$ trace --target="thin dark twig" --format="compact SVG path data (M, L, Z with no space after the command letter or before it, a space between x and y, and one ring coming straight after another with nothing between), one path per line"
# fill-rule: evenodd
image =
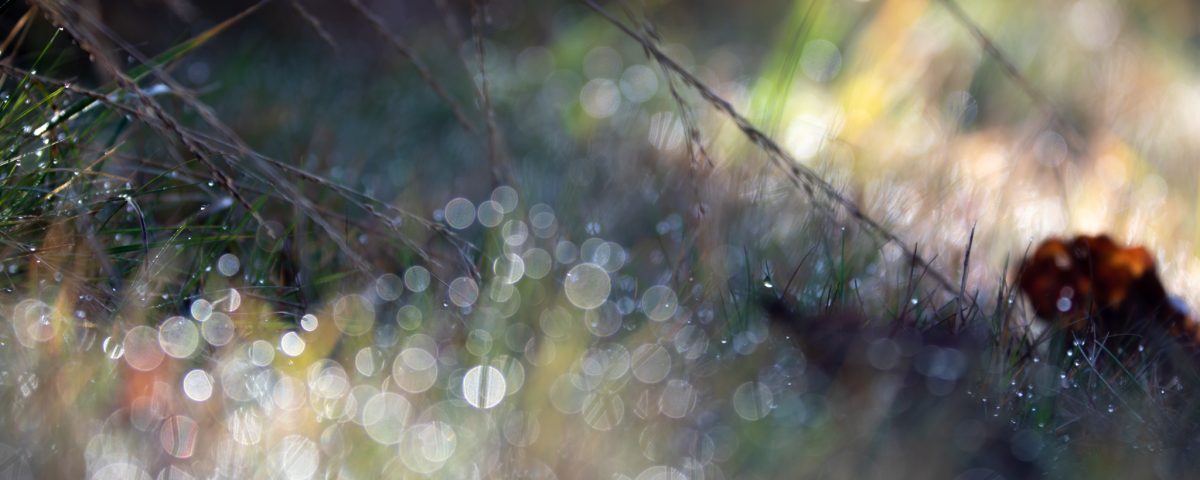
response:
M245 157L262 162L257 165L268 178L263 180L274 187L281 196L295 202L314 223L321 227L348 257L364 272L370 272L370 267L349 245L343 236L327 220L315 212L321 210L273 168L277 168L299 174L304 178L326 186L335 185L317 176L259 153L247 145L230 129L221 122L210 108L201 102L154 65L149 63L130 45L113 35L113 41L149 65L160 79L172 88L173 92L200 113L201 118L223 135L224 139L211 136L184 128L179 128L181 135L213 152L219 152L230 160ZM376 217L383 219L385 224L400 236L400 240L415 251L422 259L431 264L440 264L401 232L395 222L379 214L372 205L359 202L349 196L362 197L416 220L424 226L448 239L460 251L477 248L436 224L360 193L339 185L337 191L346 199L353 202ZM268 0L264 0L250 10L243 12L226 23L243 17ZM479 276L473 265L469 270L474 275Z
M26 27L37 12L36 5L30 7L19 19L11 29L8 35L0 45L0 52L10 51L9 48L13 43L23 32L27 31ZM4 59L6 63L11 62L15 56L10 56Z
M144 122L166 139L172 139L209 169L220 185L273 237L282 234L263 218L240 191L232 177L224 172L213 159L212 151L185 134L176 121L130 77L122 71L110 57L110 52L98 47L99 43L92 33L68 19L67 11L61 10L71 6L54 4L47 0L38 0L60 26L64 28L96 59L95 63L114 78L120 88L131 93L136 104L133 116ZM124 41L86 14L73 11L81 20L90 22L98 30L144 64L182 100L195 110L207 124L221 133L244 152L252 151L244 142L217 118L211 108L199 101L155 64L147 59L131 45ZM313 221L325 231L348 259L362 272L373 276L373 269L324 218L310 214ZM263 172L271 177L272 185L285 196L311 212L313 203L273 169L262 165ZM233 18L240 19L264 5L268 0L262 0ZM234 160L237 156L228 156L222 160Z
M960 285L960 298L965 298L967 278L969 270L971 252L972 248L977 224L973 224L971 228L967 245L964 255ZM961 321L959 327L964 326L967 320L967 317L961 304L960 303L959 310ZM972 307L966 307L969 309Z
M1026 78L1020 72L1016 66L976 23L971 19L954 0L940 0L955 20L966 29L976 40L984 51L998 63L1002 71L1017 85L1020 90L1043 109L1046 114L1063 130L1075 150L1082 150L1083 145L1082 136L1073 124L1069 122L1052 101Z
M300 0L292 0L290 3L292 7L313 29L333 50L337 51L339 48L337 43L329 32L324 28L319 19L305 8L300 2Z
M791 285L796 278L801 268L810 256L816 249L817 245L813 245L800 260L790 276L783 289L781 292L781 297L787 297L790 293Z
M396 227L394 220L382 216L374 205L378 205L390 211L417 222L424 227L441 235L452 243L457 243L472 251L479 251L478 247L438 224L418 215L385 202L365 193L360 192L305 170L254 151L245 152L245 154L268 163L289 173L296 175L302 179L331 189L347 200L382 220L390 227ZM185 133L195 136L209 142L212 147L231 154L237 152L236 147L201 133L185 129ZM411 245L426 261L432 261L419 246Z
M95 58L95 64L112 76L121 88L133 94L133 98L140 107L134 109L135 115L166 138L173 138L185 149L204 163L232 196L246 207L261 225L266 221L254 210L233 184L231 178L226 174L206 155L180 134L177 125L166 113L163 108L141 89L134 80L120 70L110 57L108 51L100 47L97 39L90 33L68 19L68 15L55 4L51 4L48 0L39 0L43 8L47 11L57 24L67 30L79 43L81 47ZM255 9L263 3L261 2L250 8ZM87 16L75 11L81 18Z
M494 185L512 185L514 181L511 168L500 146L499 130L496 124L489 89L489 83L483 39L483 10L476 0L471 0L471 6L473 10L472 21L472 28L480 79L478 91L485 119L485 133L487 138L488 160Z
M462 28L454 17L453 11L445 0L434 0L435 5L442 14L443 21L451 38L456 46L461 45L466 42L465 35Z
M819 176L816 172L801 164L767 135L760 130L727 101L716 93L702 81L671 58L650 40L610 14L592 0L579 0L638 43L649 55L680 77L683 82L693 88L713 107L729 117L749 140L765 152L773 165L785 173L795 186L803 188L813 198L818 191L885 242L903 246L907 244L900 237L869 216L852 200L839 193L834 187ZM914 250L910 260L923 268L929 276L947 293L959 298L959 290L949 278L933 267L932 263Z
M897 316L898 321L894 322L892 333L894 334L904 323L904 319L907 315L910 308L910 299L915 299L916 289L920 281L928 272L928 268L925 268L921 275L914 278L916 274L916 270L919 265L916 261L909 261L909 269L906 287L907 287L905 297L901 299L901 303L902 307ZM912 256L916 258L919 245L914 245L913 248Z
M680 120L685 129L688 138L687 151L689 159L692 163L693 174L700 167L710 170L715 167L704 146L694 113L677 88L675 76L652 55L647 54L650 58L655 60L655 64L659 67L667 81L668 89L680 115ZM646 21L641 21L642 30L646 39L658 44L661 40L653 25ZM622 7L630 21L635 21L635 15L628 5L622 2Z
M397 51L411 63L419 75L432 91L446 103L462 127L469 132L475 132L475 127L465 114L459 103L452 98L433 75L428 67L413 48L400 37L389 30L380 16L370 10L359 0L345 0L366 20L379 35L387 40L393 47Z

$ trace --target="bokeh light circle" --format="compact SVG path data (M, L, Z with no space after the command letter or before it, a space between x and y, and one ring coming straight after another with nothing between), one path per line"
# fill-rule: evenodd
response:
M608 272L598 265L590 263L582 263L569 270L564 280L564 292L570 302L577 307L583 309L593 309L598 307L606 301L611 291L611 282Z
M160 325L158 331L158 339L161 349L168 355L175 358L187 358L195 352L199 344L200 338L199 331L191 320L178 316L174 316L169 318Z
M473 407L483 409L489 409L498 405L505 395L507 388L505 378L500 370L492 366L477 365L473 367L462 377L462 390L465 400Z

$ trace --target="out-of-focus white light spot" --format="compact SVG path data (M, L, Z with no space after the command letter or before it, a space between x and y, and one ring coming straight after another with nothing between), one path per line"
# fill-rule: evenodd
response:
M493 342L492 336L487 330L481 329L472 329L468 334L465 346L469 353L478 357L486 356L491 350Z
M410 393L420 393L429 389L436 382L438 368L436 358L424 348L412 347L405 349L398 355L393 363L393 379L400 388Z
M1019 235L1023 238L1040 238L1058 233L1067 220L1061 201L1049 198L1040 198L1035 200L1019 203L1013 210L1013 214Z
M503 221L504 213L500 204L493 200L487 200L479 204L477 211L477 218L481 225L489 228L493 228L499 225Z
M543 310L539 316L539 325L543 333L550 338L563 338L570 330L571 315L568 311L560 306L556 306L551 308Z
M502 185L495 188L491 194L491 199L499 204L501 211L506 214L513 212L517 208L519 201L519 194L513 187L506 185Z
M166 418L160 428L160 444L164 451L175 458L189 458L194 454L196 442L198 436L199 426L196 421L185 415L176 415Z
M239 444L248 446L257 444L261 439L263 431L263 426L262 421L254 409L250 407L243 407L233 411L226 419L225 424L226 429L230 432L232 439Z
M355 356L355 369L362 375L368 377L374 375L376 368L375 355L370 347L366 347L359 350Z
M525 265L522 257L512 253L508 253L493 262L493 271L498 279L507 284L515 284L525 275Z
M413 266L406 270L404 276L404 282L406 287L413 292L418 293L425 291L428 287L430 282L430 274L428 270L421 266Z
M219 257L217 263L217 269L220 274L226 277L231 277L237 273L240 268L240 261L238 257L230 253L226 253Z
M290 435L279 442L271 452L270 459L270 464L280 478L287 480L306 480L313 477L316 472L320 462L320 452L315 442L301 435Z
M800 65L804 74L814 81L823 83L833 79L840 71L842 60L841 53L837 46L828 40L820 39L815 39L806 43L801 54Z
M687 325L676 333L673 339L676 352L680 354L685 358L689 360L696 360L707 351L709 340L703 329L695 325Z
M396 316L397 322L400 327L406 330L414 330L420 327L423 319L423 315L420 309L413 305L405 305L398 310Z
M535 279L540 279L545 277L549 272L553 265L553 260L550 254L546 250L534 247L522 253L522 257L525 267L525 275L530 278Z
M517 359L506 355L501 355L496 357L491 361L491 365L501 372L506 382L506 396L511 396L515 393L520 390L524 383L526 374L525 369L521 362Z
M616 113L620 106L621 94L615 83L608 79L593 79L584 85L580 93L580 103L584 111L590 116L597 119L605 119Z
M369 399L363 407L362 420L363 426L369 436L375 441L384 445L392 445L400 442L412 408L410 402L404 397L396 393L388 392L380 392Z
M319 324L319 320L315 315L311 314L306 314L301 317L300 322L300 326L306 331L315 331Z
M280 350L285 354L292 357L296 357L303 353L306 345L304 340L295 332L286 332L280 339Z
M652 320L661 322L669 319L674 315L678 308L678 300L674 291L670 288L664 285L656 285L646 290L643 294L641 301L641 308L645 315Z
M445 422L433 421L415 425L408 430L400 449L401 459L408 468L419 474L428 474L440 469L455 452L457 445L457 435L453 427Z
M344 396L351 388L350 377L340 363L329 359L324 359L313 363L309 366L307 379L310 392L313 398L338 399Z
M167 465L161 469L159 473L155 478L157 480L193 480L195 479L188 467L179 465Z
M479 365L472 368L463 376L462 385L463 396L468 403L476 408L489 409L498 405L505 395L507 387L503 374L496 367Z
M689 477L683 472L673 467L662 465L657 465L648 468L639 473L634 480L688 480Z
M567 240L560 240L555 247L554 256L557 262L563 264L567 264L574 263L578 255L578 247L573 243Z
M888 338L880 338L870 342L867 349L867 358L869 363L878 370L889 370L896 366L901 354L901 351L898 343Z
M609 261L612 252L609 243L599 238L593 237L584 241L580 246L580 252L581 260L585 262L592 263L602 266Z
M449 284L448 295L451 302L460 307L464 308L469 307L475 303L479 296L479 289L474 279L467 277L458 277Z
M357 336L368 333L375 324L375 307L369 299L356 293L339 297L334 303L332 315L335 326L346 335Z
M249 347L248 351L250 362L256 366L263 367L270 365L274 358L275 350L271 343L264 340L255 340Z
M582 411L584 407L584 402L588 396L588 392L582 389L577 380L579 375L569 374L560 375L552 384L550 391L550 398L552 406L557 410L567 415L578 413Z
M398 299L403 292L403 283L399 276L391 273L385 273L377 278L374 284L376 296L385 301L394 301Z
M591 427L599 431L610 431L623 420L625 410L624 402L619 395L611 392L598 391L587 395L583 402L581 413L585 422Z
M159 326L158 339L161 349L168 355L175 358L185 358L191 356L199 346L200 333L191 320L178 316L174 316L169 318Z
M223 299L225 302L225 312L233 312L239 309L242 301L241 293L236 289L232 288L228 290L228 295Z
M786 133L787 145L797 160L809 160L816 156L826 144L828 138L837 134L831 119L809 114L803 114L793 120Z
M557 220L552 208L542 202L531 207L529 213L529 222L534 231L534 234L540 238L550 238L554 236L557 231Z
M37 343L47 341L54 337L56 328L59 318L54 309L42 301L34 299L24 299L13 308L13 328L19 342L26 347L31 348L35 347Z
M131 368L141 371L148 371L156 368L163 362L164 354L160 347L158 339L158 332L154 329L147 326L136 326L127 332L122 343L125 352L124 358Z
M644 344L635 350L632 355L631 362L634 377L643 383L652 384L660 382L667 376L671 368L671 358L669 352L659 344Z
M649 143L660 150L671 151L679 148L682 144L685 137L685 131L681 120L672 112L659 112L651 116L648 132L648 137Z
M603 262L595 262L602 266L607 271L611 273L616 272L622 268L625 264L627 259L627 255L624 249L618 244L614 242L605 242L602 248L605 252L605 257Z
M1067 297L1060 297L1056 302L1056 307L1059 311L1064 313L1070 311L1072 307L1072 300Z
M270 391L270 397L273 404L283 410L294 410L298 409L304 405L307 390L305 384L299 380L289 375L281 375L276 381Z
M735 390L733 397L733 406L736 413L745 420L753 421L761 419L768 415L773 405L773 395L769 387L759 382L745 382Z
M449 201L444 208L444 214L447 224L456 229L464 229L469 227L474 221L476 214L474 205L468 200L460 196Z
M205 340L210 344L218 347L226 345L233 339L236 332L235 326L232 320L229 316L219 312L210 314L208 319L201 324L201 332Z
M582 263L572 268L566 275L564 282L564 292L570 302L577 307L583 309L593 309L598 307L606 301L611 291L611 280L607 271L595 264L589 263Z
M199 369L195 369L188 372L184 377L181 383L184 394L193 401L199 402L203 402L209 399L213 392L213 379L206 371Z
M510 220L505 222L501 230L501 234L506 244L513 247L519 246L525 243L529 236L528 232L528 228L524 221L517 220Z
M657 91L658 87L658 81L657 76L653 69L640 64L629 66L622 75L619 85L621 91L630 102L637 103L641 103L653 98Z
M207 321L213 311L212 303L202 298L194 301L190 306L190 313L195 320L202 322Z
M151 480L150 475L136 465L124 462L115 462L104 466L95 472L90 478L90 480Z
M659 411L668 417L677 419L682 418L690 412L695 403L696 397L694 389L691 384L684 380L676 379L668 381L659 399Z
M615 305L608 303L595 309L584 311L584 323L590 333L601 338L608 337L614 334L619 330L623 323L623 318Z
M506 440L510 444L517 447L526 447L533 444L537 439L540 433L540 425L536 415L528 414L518 411L508 415L502 426L502 432ZM547 478L553 478L548 475Z

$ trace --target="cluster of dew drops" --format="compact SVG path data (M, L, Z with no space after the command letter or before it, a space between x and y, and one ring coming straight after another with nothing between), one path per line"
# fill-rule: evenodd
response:
M358 440L392 448L376 464L424 475L490 472L503 467L490 452L533 445L545 429L540 412L525 411L518 395L548 365L554 376L529 395L549 397L548 408L579 421L580 427L597 436L659 427L659 419L691 424L700 436L687 450L664 455L647 444L645 457L624 467L630 478L672 477L713 468L737 446L729 420L755 422L772 414L786 379L743 381L719 398L689 374L722 347L710 345L710 334L694 320L712 317L712 312L683 305L675 289L664 283L641 288L623 269L631 260L622 245L593 236L578 244L568 240L550 206L538 203L521 212L516 190L502 185L478 205L459 196L434 213L435 219L460 232L477 227L498 235L501 248L480 280L469 275L439 280L426 266L410 265L401 272L387 273L266 335L242 335L236 318L247 310L243 294L233 285L193 298L185 312L102 339L100 351L124 371L152 376L154 385L125 404L131 429L103 421L85 442L88 471L97 478L149 478L167 471L200 477L234 460L240 448L264 454L262 467L283 478L306 479L346 466ZM49 303L27 298L14 307L12 319L17 341L31 351L54 338L66 322ZM233 284L243 264L237 254L224 253L209 268ZM316 350L324 335L336 336L351 351ZM40 387L36 375L24 375L17 383L26 398ZM531 457L523 469L556 476L547 464ZM739 345L749 351L766 336L752 331ZM591 341L573 351L569 339L581 333ZM445 327L446 321L465 326L465 335ZM657 329L648 337L629 333L645 327ZM532 311L531 292L540 290L542 298ZM587 235L599 234L599 223L589 222ZM523 281L539 284L538 288L518 288ZM680 228L669 218L661 228Z

